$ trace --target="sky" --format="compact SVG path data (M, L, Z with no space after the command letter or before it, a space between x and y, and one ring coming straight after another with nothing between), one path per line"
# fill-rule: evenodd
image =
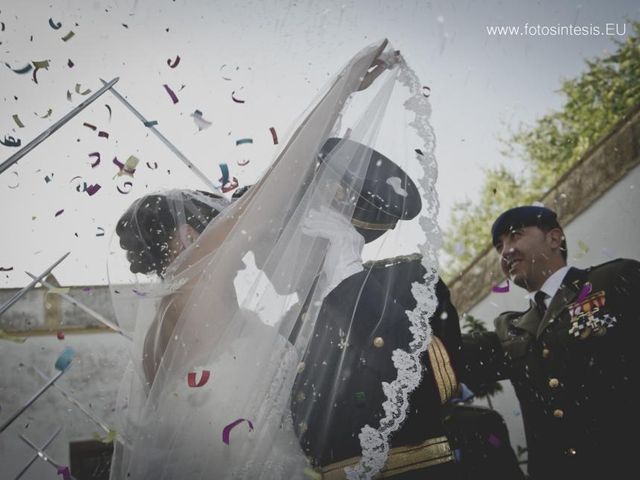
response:
M478 199L484 169L505 163L518 172L523 166L515 160L502 157L499 138L562 105L558 91L563 79L573 78L585 69L585 60L615 50L613 39L622 40L630 33L629 20L640 19L640 5L631 1L476 1L322 0L213 1L161 0L82 1L0 0L0 138L20 138L22 147L90 95L101 87L100 79L120 78L115 88L148 119L158 121L157 128L214 182L220 177L219 163L226 162L241 185L253 183L270 163L327 81L360 49L386 36L431 91L432 123L437 140L439 223L446 228L453 203ZM108 91L15 165L0 175L0 206L4 223L0 247L0 268L13 270L0 272L0 288L24 286L30 281L23 270L40 273L68 250L72 254L53 272L62 285L104 285L108 252L115 222L134 199L162 188L207 188L203 183ZM123 162L132 155L140 160L133 178L119 175L113 157ZM543 35L546 28L570 25L584 27L584 35ZM49 68L25 74L13 73L30 62L49 60ZM491 36L486 29L492 26L519 27L519 35ZM192 115L198 109L211 125L200 132ZM0 162L20 149L0 146ZM102 186L91 196L81 190L84 183ZM612 35L594 35L594 26L605 32L608 23ZM179 101L174 104L163 85L169 86ZM254 143L235 144L241 138L252 138ZM91 153L100 153L100 165L91 166L97 157ZM271 128L280 142L275 146Z

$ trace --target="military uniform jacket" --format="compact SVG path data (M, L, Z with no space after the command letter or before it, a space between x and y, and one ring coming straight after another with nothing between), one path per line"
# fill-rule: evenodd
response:
M304 358L304 368L295 381L292 397L293 420L303 448L316 466L320 467L361 455L361 449L358 435L366 423L377 428L384 413L382 405L385 398L381 382L392 382L397 375L390 353L399 347L407 351L412 337L406 312L414 309L416 304L411 292L411 283L422 279L425 271L418 259L388 265L378 263L345 280L325 298L318 317L312 339ZM439 306L430 321L434 336L429 350L422 357L424 367L422 382L410 397L410 405L404 425L392 437L391 447L419 444L428 439L444 435L440 406L454 394L457 383L456 372L461 344L458 315L450 302L448 288L439 280L436 289Z
M584 270L570 268L542 319L534 303L526 312L504 312L495 321L495 331L463 337L465 365L464 381L471 386L507 378L511 380L521 405L528 447L528 470L533 479L575 478L582 479L613 477L620 478L617 473L635 467L636 433L638 426L638 401L635 395L638 385L637 362L640 349L638 330L640 318L640 263L633 260L617 260Z

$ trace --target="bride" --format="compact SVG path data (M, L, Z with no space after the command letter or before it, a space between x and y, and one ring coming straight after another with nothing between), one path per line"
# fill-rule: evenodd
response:
M424 210L410 226L393 229L394 237L369 243L363 253L373 258L421 251L429 279L413 293L418 303L412 321L418 336L407 356L398 365L398 381L388 385L388 418L361 432L362 462L349 473L350 478L371 478L384 465L389 438L405 416L407 394L421 378L416 365L429 340L428 319L435 310L434 296L437 235L433 139L427 120L429 109L416 77L386 40L361 50L337 75L294 132L261 180L233 203L203 192L173 191L144 197L134 203L119 221L116 233L134 274L153 274L162 281L144 280L132 290L136 297L135 336L131 362L120 389L118 412L120 422L111 479L267 479L319 477L310 467L298 440L289 407L292 388L297 375L306 367L302 361L311 341L319 308L326 295L344 279L362 270L363 231L374 226L355 219L364 200L371 212L392 210L391 200L372 194L367 178L379 164L372 147L385 148L411 177L418 180ZM389 175L382 179L399 205L407 195L405 179ZM114 301L127 296L114 288ZM398 100L400 86L410 93ZM332 141L332 150L322 149Z

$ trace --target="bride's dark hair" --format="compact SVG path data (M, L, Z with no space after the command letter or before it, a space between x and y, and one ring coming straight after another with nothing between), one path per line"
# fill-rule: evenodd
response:
M158 194L146 195L136 200L119 219L116 228L116 232L120 240L120 246L127 251L131 272L145 274L154 272L161 277L177 252L171 252L171 240L179 234L178 229L179 225L188 224L200 234L212 219L221 211L220 202L227 202L223 197L204 191L182 190ZM216 199L211 204L207 199Z

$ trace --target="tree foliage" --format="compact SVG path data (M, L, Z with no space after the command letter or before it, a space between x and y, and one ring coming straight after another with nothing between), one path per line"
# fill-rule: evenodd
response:
M478 203L467 201L456 203L453 208L450 225L444 236L444 249L451 261L444 267L444 276L450 280L490 245L488 232L493 221L499 213L514 206L531 203L541 198L559 179L570 168L640 101L640 22L633 22L631 35L623 42L614 40L617 49L614 53L586 62L586 71L576 78L563 81L560 91L564 98L563 107L538 119L533 126L521 125L518 130L501 139L504 148L502 154L509 158L520 158L526 167L522 173L516 174L503 165L485 171L485 178Z

